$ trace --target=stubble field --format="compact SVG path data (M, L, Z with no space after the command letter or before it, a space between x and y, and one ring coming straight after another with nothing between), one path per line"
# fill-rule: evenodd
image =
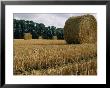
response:
M14 50L13 67L13 71L14 75L97 75L97 45L95 44L65 44L67 43L63 40L53 40L35 39L28 40L20 39L14 39Z

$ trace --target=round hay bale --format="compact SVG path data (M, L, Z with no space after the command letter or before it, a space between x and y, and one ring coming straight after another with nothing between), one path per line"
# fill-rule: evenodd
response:
M39 36L39 39L43 39L42 36Z
M65 23L64 30L64 39L65 39L67 43L71 44L72 43L76 44L89 43L95 43L97 40L97 23L95 17L92 15L88 15L90 14L86 15L74 17L70 17Z
M27 40L32 39L32 34L30 33L24 33L24 40Z

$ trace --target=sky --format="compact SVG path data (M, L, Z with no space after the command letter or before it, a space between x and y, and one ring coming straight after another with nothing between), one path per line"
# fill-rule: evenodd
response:
M38 23L42 23L46 25L44 26L54 26L58 28L63 28L67 19L72 16L78 16L85 15L85 13L46 13L48 14L43 13L39 14L41 13L14 13L14 19L23 20L31 20ZM96 19L96 14L95 13L91 13L92 16L93 14Z

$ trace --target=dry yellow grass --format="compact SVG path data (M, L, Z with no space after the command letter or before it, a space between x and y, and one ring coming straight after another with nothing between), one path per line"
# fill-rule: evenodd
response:
M66 45L66 44L64 40L45 40L37 39L39 40L34 39L36 40L14 40L14 74L25 75L71 75L96 75L97 71L97 63L96 65L97 59L96 61L97 53L97 48L96 44L82 44L72 45L74 44Z
M83 62L83 61L79 63L76 63L72 64L74 63L64 64L64 65L53 68L50 68L46 70L45 69L43 70L32 70L30 73L28 72L23 73L23 74L28 75L30 74L35 75L96 75L97 73L97 67L96 63L97 65L96 61L97 63L96 58L91 58L93 59L86 62Z
M17 40L19 39L14 39L14 46L19 45L17 46L21 45L19 46L24 45L22 46L27 45L65 45L66 43L66 41L64 40L48 40L47 42L47 39L35 39L27 40L21 39Z

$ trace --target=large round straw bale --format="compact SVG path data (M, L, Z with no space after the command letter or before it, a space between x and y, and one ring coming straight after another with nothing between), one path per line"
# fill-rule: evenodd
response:
M90 14L86 15L74 17L70 17L65 23L64 30L64 38L67 42L67 43L71 44L70 43L78 44L87 43L95 43L97 40L97 23L95 17L92 15L88 15Z

